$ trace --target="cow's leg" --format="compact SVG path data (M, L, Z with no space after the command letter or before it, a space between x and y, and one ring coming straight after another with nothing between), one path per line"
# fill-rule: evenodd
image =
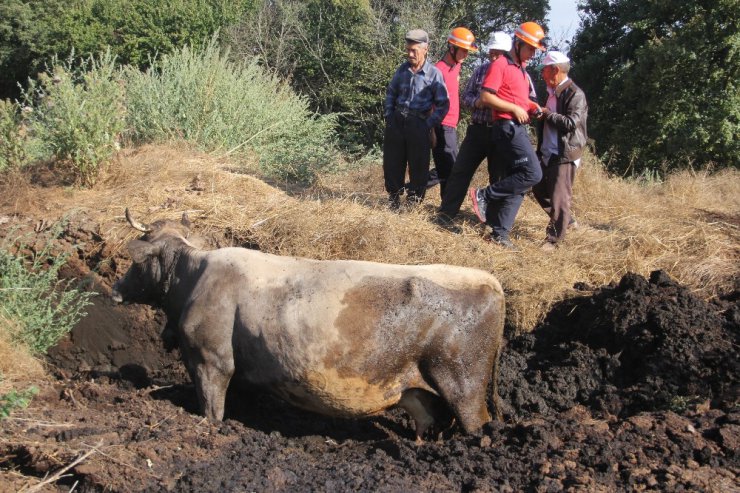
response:
M436 425L440 432L452 425L454 418L449 408L442 398L432 393L422 389L416 388L412 388L407 390L403 393L398 405L409 413L415 423L416 444L421 444L423 435L431 426Z
M195 370L196 379L195 384L201 411L207 418L219 421L223 419L224 413L226 394L230 380L234 372L233 356L230 351L216 352L201 350L200 363L196 365Z
M491 420L486 404L486 392L491 373L490 366L487 368L468 368L460 362L441 361L429 366L429 373L441 396L449 405L459 420L464 430L469 433L476 430Z
M234 322L224 323L220 319L217 324L211 320L207 323L198 317L189 317L182 325L183 338L181 345L184 360L196 389L201 414L210 419L219 421L223 419L227 389L235 368L231 337L232 331L213 329L215 327L231 326Z

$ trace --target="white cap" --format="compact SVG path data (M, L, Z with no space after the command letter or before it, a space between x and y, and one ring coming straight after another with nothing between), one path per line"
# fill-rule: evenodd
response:
M564 63L569 63L570 59L566 55L561 52L557 51L548 51L542 63L543 66Z
M512 44L512 40L510 36L504 32L499 31L492 33L488 40L488 43L486 47L486 51L495 50L499 50L507 52L511 50Z

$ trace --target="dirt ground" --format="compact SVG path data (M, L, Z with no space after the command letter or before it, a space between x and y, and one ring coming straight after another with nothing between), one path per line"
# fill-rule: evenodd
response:
M167 322L161 312L142 305L115 306L108 297L112 282L127 269L129 261L113 252L100 226L84 214L72 215L55 246L73 255L63 275L83 281L100 294L76 328L52 350L46 363L53 378L28 407L3 421L0 436L0 491L20 491L38 486L41 491L419 491L539 492L572 491L738 491L740 416L738 405L740 311L737 291L708 304L658 270L648 278L628 273L619 283L602 287L574 286L585 294L559 303L534 332L518 335L509 330L499 381L505 419L468 436L453 428L441 440L415 445L410 418L398 409L367 420L334 420L289 407L259 388L231 388L224 423L209 422L198 415L195 394L176 350L159 337ZM9 222L29 232L46 228L41 218L13 216Z

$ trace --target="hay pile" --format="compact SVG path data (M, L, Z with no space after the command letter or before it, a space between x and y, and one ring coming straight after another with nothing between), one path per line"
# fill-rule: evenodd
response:
M642 185L607 176L595 159L587 156L576 180L574 209L581 227L570 232L565 246L549 254L540 250L548 218L532 200L526 199L512 234L520 252L510 252L481 240L483 231L466 202L458 219L462 234L454 234L436 227L429 220L439 203L439 188L430 189L426 202L417 210L400 214L386 210L381 168L378 162L346 174L323 177L313 188L296 190L284 183L272 186L254 177L233 171L230 163L180 146L149 146L123 153L92 190L29 187L17 202L49 211L82 208L100 220L103 236L119 250L135 235L122 218L126 206L144 223L163 218L174 219L188 211L197 231L219 245L257 245L262 251L320 259L356 259L405 264L445 263L479 268L497 275L507 294L507 321L519 330L531 330L554 302L572 295L574 282L596 287L619 279L629 271L645 275L660 268L705 298L737 288L740 235L740 174L732 169L712 176L682 173L662 183ZM479 172L473 184L482 186L487 179Z

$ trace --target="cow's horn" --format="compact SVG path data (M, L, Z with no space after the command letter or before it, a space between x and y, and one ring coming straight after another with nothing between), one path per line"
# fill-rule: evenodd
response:
M128 207L125 210L125 216L130 225L135 229L142 232L151 232L153 229L134 220L131 216Z

